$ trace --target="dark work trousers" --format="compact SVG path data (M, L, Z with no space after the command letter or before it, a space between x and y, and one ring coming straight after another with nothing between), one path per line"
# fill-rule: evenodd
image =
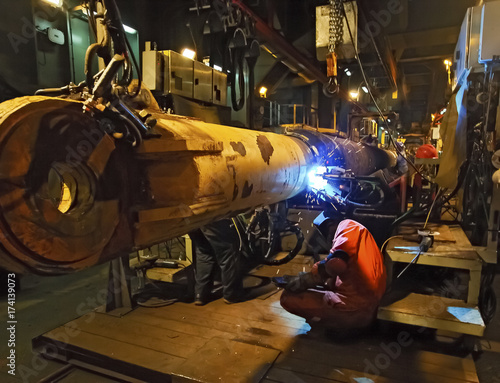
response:
M196 266L196 279L195 292L196 296L204 300L208 298L212 289L216 270L216 265L220 266L223 289L223 297L228 300L233 301L237 301L242 289L242 283L239 268L239 240L236 230L232 225L231 219L224 219L209 224L189 234L195 246Z

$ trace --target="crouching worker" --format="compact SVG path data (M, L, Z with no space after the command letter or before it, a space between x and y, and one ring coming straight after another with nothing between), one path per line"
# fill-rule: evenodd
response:
M369 326L375 318L377 309L386 287L386 274L382 255L373 237L365 227L352 220L343 220L338 226L330 253L326 259L315 264L310 273L302 273L298 276L292 278L287 284L281 298L281 304L284 309L296 315L303 317L312 325L317 323L326 328L333 330L359 329Z

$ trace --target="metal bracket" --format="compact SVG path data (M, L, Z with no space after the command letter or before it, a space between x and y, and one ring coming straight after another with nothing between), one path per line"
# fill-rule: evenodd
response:
M135 304L132 299L131 290L131 277L128 254L110 262L108 281L106 305L99 308L95 311L106 313L115 316L122 316L133 310L135 308Z

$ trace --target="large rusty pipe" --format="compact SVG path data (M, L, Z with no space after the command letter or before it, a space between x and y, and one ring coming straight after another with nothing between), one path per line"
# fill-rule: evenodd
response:
M231 215L259 206L284 200L300 192L304 187L308 170L315 158L307 145L299 139L270 133L263 133L205 123L194 119L151 112L158 122L150 139L146 139L138 149L115 144L113 137L102 134L96 120L81 112L83 103L43 97L24 97L0 104L0 246L2 267L19 272L26 271L53 274L69 272L109 260L124 252L161 242L185 233L218 218Z
M158 110L148 110L158 122L148 138L136 149L102 132L107 122L82 112L82 102L36 96L10 100L0 105L0 267L17 272L35 272L45 274L67 273L110 260L124 253L168 240L217 219L290 198L306 188L308 173L312 167L328 158L354 164L357 157L366 157L368 162L359 161L359 174L367 174L378 166L387 167L390 161L380 152L369 154L370 149L333 137L306 131L285 135L258 132L206 123L195 119L165 114ZM378 165L374 157L383 159Z

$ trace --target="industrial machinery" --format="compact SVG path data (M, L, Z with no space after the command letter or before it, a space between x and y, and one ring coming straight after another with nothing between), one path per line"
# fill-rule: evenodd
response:
M89 10L97 19L105 17L108 27L103 29L103 41L89 46L86 82L57 89L40 90L37 95L10 100L0 105L0 251L1 267L12 271L51 274L67 273L116 258L134 249L141 249L180 235L214 220L287 199L306 189L311 176L332 177L339 172L363 176L395 165L396 154L313 131L294 131L284 135L252 131L205 123L195 119L167 114L160 110L150 92L131 80L135 60L128 49L118 9L114 1L106 0ZM93 74L90 59L96 54L105 60L106 68ZM330 198L342 198L343 192L337 190Z

